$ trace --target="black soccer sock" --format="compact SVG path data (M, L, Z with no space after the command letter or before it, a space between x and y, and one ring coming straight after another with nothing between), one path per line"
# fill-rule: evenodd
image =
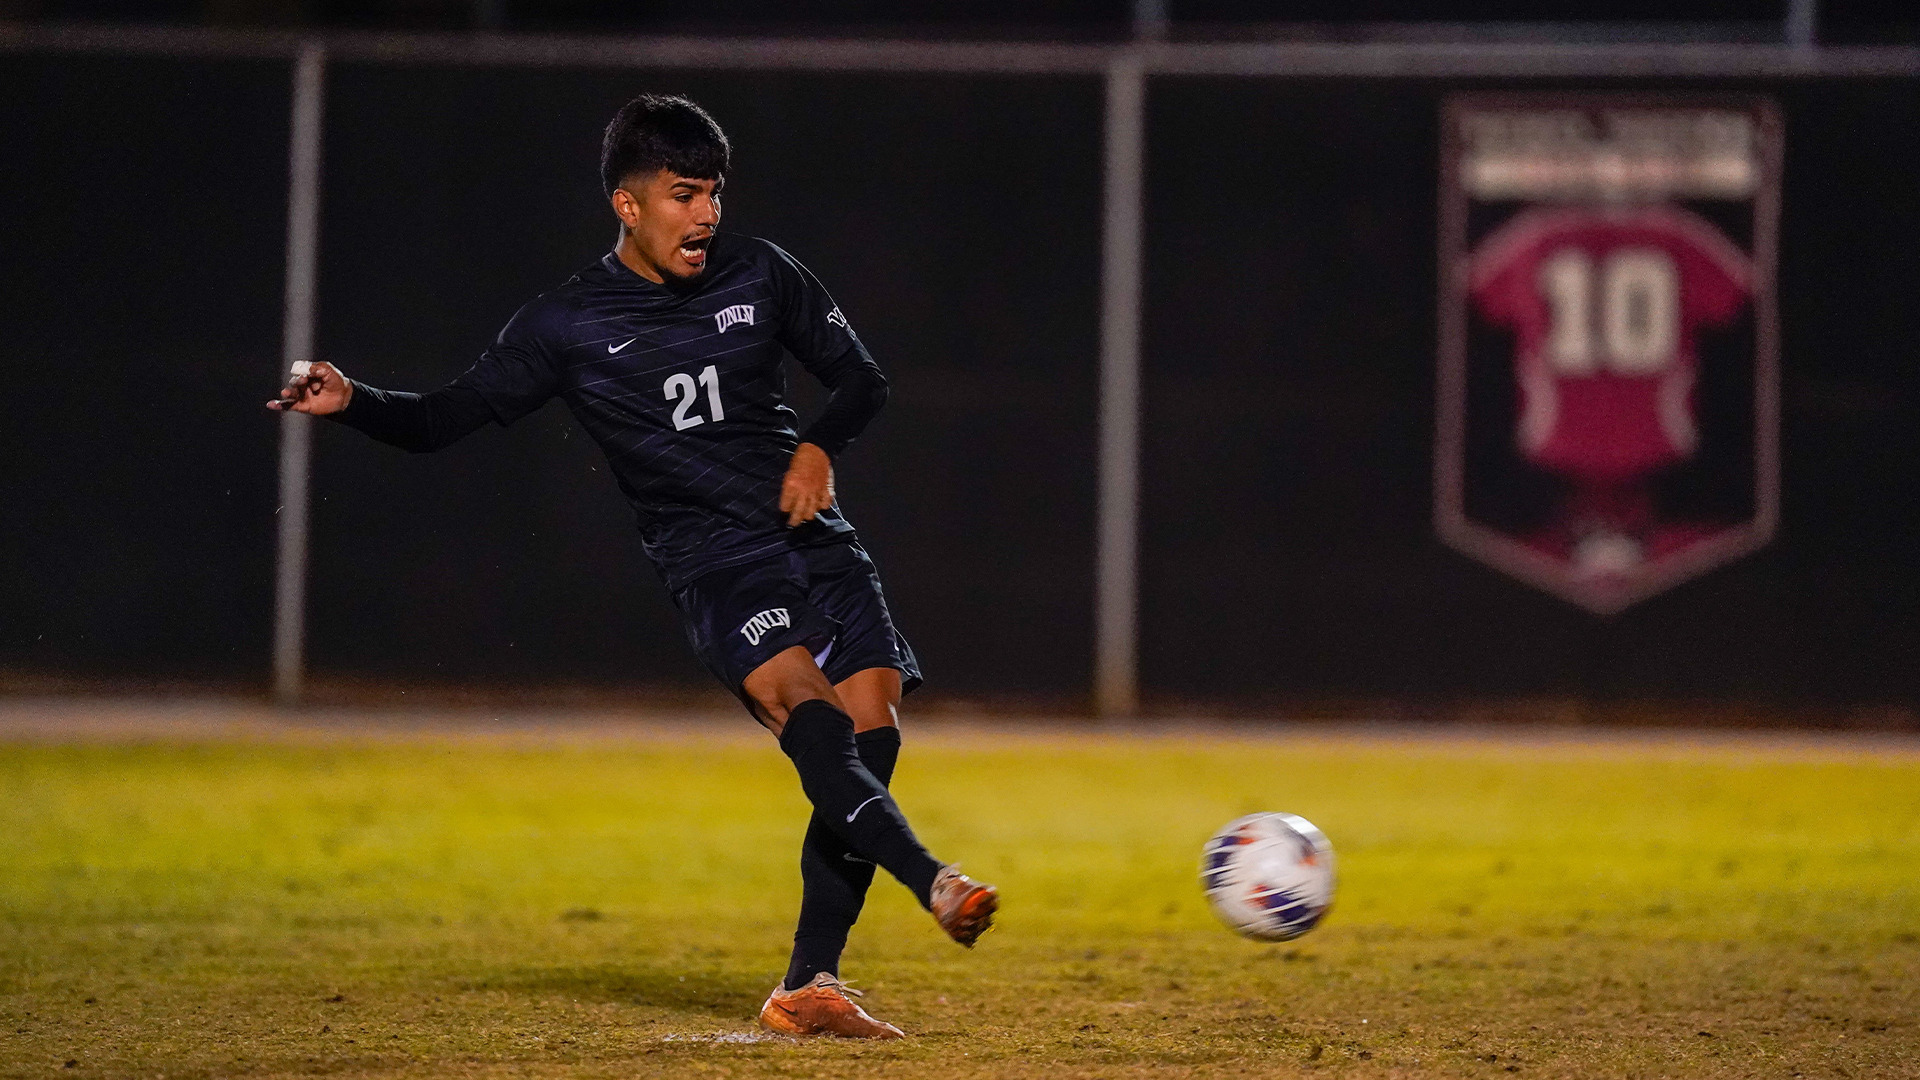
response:
M889 787L895 770L902 743L901 733L897 727L883 727L856 733L855 738L857 752L862 762L882 785Z
M789 970L782 985L791 991L807 984L822 970L837 976L839 962L851 929L860 914L876 868L873 863L854 854L846 843L816 814L811 818L800 855L803 893ZM859 759L882 785L890 785L902 741L898 728L885 727L857 733L854 737Z
M877 863L908 887L923 906L930 906L931 885L942 866L920 844L885 787L859 759L850 716L826 702L815 698L793 707L780 737L781 747L793 761L816 815L858 855Z

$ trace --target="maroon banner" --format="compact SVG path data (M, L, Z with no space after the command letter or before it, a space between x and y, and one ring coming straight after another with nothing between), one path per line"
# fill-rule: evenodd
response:
M1773 536L1778 508L1777 335L1774 279L1781 139L1778 114L1768 101L1750 98L1680 99L1553 95L1473 95L1450 99L1443 112L1440 262L1441 288L1435 522L1443 541L1477 559L1597 614L1610 614L1762 546Z

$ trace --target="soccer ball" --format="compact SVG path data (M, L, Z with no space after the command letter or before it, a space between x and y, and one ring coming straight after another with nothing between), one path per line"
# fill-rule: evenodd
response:
M1331 906L1335 883L1333 851L1325 835L1307 820L1289 813L1254 813L1228 823L1204 845L1201 866L1201 884L1213 913L1238 934L1260 941L1285 941L1301 936L1316 926Z

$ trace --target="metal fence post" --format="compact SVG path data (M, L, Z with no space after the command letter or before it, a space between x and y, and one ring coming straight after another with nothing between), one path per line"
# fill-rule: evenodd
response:
M1785 24L1784 36L1788 45L1796 50L1810 50L1817 45L1818 0L1789 0Z
M288 364L313 358L325 64L325 47L309 41L300 47L294 66L290 142L290 169L281 380L286 379ZM310 460L313 434L311 416L295 413L280 414L279 494L273 658L275 700L284 705L297 704L303 694L304 670L305 581L308 545Z
M1140 339L1142 279L1142 205L1145 140L1145 70L1139 51L1129 48L1114 52L1106 74L1106 96L1099 401L1100 418L1096 590L1095 708L1101 717L1131 716L1138 708L1137 637L1140 401Z

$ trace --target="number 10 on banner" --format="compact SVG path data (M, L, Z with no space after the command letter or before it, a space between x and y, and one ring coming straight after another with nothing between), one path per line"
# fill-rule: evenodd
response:
M1563 248L1541 264L1539 286L1550 308L1550 327L1544 350L1549 364L1563 375L1589 375L1604 369L1626 376L1655 375L1673 365L1679 340L1680 280L1673 258L1653 248L1624 248L1609 253L1596 265L1590 253L1578 248Z

